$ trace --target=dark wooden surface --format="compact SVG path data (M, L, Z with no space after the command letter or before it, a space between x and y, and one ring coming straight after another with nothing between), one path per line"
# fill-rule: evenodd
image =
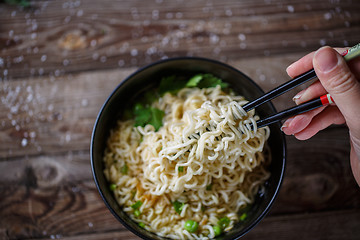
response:
M208 57L225 62L239 69L252 78L266 91L288 80L284 69L299 57L324 45L339 46L351 46L360 41L360 2L355 0L280 1L276 0L168 1L163 0L145 1L116 1L74 0L70 1L31 1L31 8L25 8L0 2L0 227L0 239L138 239L135 235L125 229L106 208L95 187L90 167L89 152L90 136L95 119L102 104L119 82L140 67L163 58L181 56L195 56ZM300 141L288 136L288 158L285 178L279 195L268 216L242 239L360 239L360 189L353 179L349 163L349 151L348 132L344 126L334 126L323 131L309 141ZM293 105L291 98L296 90L275 100L276 107L280 110Z

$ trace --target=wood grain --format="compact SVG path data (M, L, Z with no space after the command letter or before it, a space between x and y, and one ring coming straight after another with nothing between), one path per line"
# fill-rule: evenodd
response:
M55 79L49 78L44 78L34 79L29 82L28 80L11 81L7 83L2 90L2 95L5 96L5 104L0 106L1 110L0 117L2 123L1 130L1 137L2 141L0 155L3 158L14 156L20 156L24 154L36 154L49 153L77 150L84 150L89 149L91 132L97 115L102 105L111 92L131 71L126 70L124 71L115 71L104 73L101 72L82 74L78 76L68 76Z
M311 214L312 215L306 213L297 215L290 215L271 217L265 219L254 229L247 234L244 238L245 240L250 239L269 239L269 238L282 240L289 239L289 235L293 240L308 239L351 239L353 240L358 239L360 229L358 227L358 223L356 222L349 221L349 219L356 219L360 217L360 210L346 210L344 211L338 211L321 213ZM322 229L328 229L325 231Z
M76 181L72 188L65 186L60 187L56 189L47 188L40 191L33 186L26 189L21 187L11 189L12 195L10 199L11 205L1 204L1 209L3 217L0 222L1 226L7 229L8 236L21 239L26 237L35 238L52 237L69 239L86 238L89 236L96 239L103 239L103 236L108 237L124 236L135 237L132 233L127 232L121 224L116 221L102 203L95 189L88 186L88 182L80 183ZM354 234L359 232L358 226L357 222L347 221L349 219L358 219L360 212L359 210L344 210L333 212L333 211L308 214L301 213L288 215L284 214L280 215L275 215L271 214L267 217L252 231L244 239L266 239L266 237L274 239L285 239L296 232L295 239L314 239L319 236L316 229L326 228L327 230L329 225L334 226L331 231L324 232L323 239L327 239L332 236L336 239L357 239ZM275 204L279 205L279 201Z
M69 237L91 232L95 234L93 237L100 237L96 233L107 233L124 229L109 212L102 201L93 182L89 164L88 152L70 152L65 155L52 155L14 159L0 162L0 169L8 169L0 175L1 188L0 195L0 210L2 217L0 221L0 225L6 229L8 235L18 238L30 237L35 238L54 236ZM273 216L289 216L284 222L291 220L294 225L298 221L297 217L305 211L324 212L336 210L359 209L360 203L360 193L350 171L348 160L343 158L344 152L348 152L347 135L341 133L347 130L341 127L328 129L308 142L298 142L289 138L289 155L286 174L281 191L267 219L271 227L263 229L259 224L260 231L272 232L273 224L271 220ZM328 143L338 147L328 155ZM302 148L302 156L296 155L297 148ZM309 229L307 235L311 235L312 229ZM318 216L312 221L318 221ZM266 236L261 234L261 239ZM312 214L309 218L313 218Z
M348 211L339 211L328 213L320 213L311 215L307 214L291 215L271 217L266 218L257 226L241 239L250 240L276 239L283 240L289 240L288 236L294 236L291 238L295 240L310 239L340 239L357 240L360 233L357 222L349 222L348 219L355 219L360 217L360 211ZM61 236L61 239L71 240L88 239L90 240L95 239L111 240L116 239L141 239L132 234L127 234L123 231L113 231L102 233L98 233L67 237L68 236ZM328 226L336 226L330 231L320 234L321 229L328 228Z
M0 93L3 97L0 107L0 134L1 138L0 153L0 158L8 158L21 156L25 154L30 155L53 153L75 150L89 150L91 132L97 115L102 105L116 86L128 76L137 70L136 68L124 68L121 69L87 72L56 77L34 77L30 79L3 82ZM280 57L276 56L263 58L245 59L229 62L230 65L240 70L252 78L266 91L288 80L285 69L289 64L300 57L297 53ZM294 94L305 86L303 86L278 98L274 102L279 110L295 104L290 100ZM260 71L257 66L264 66Z
M279 204L274 206L273 213L277 214L284 213L307 211L321 211L333 209L360 208L360 192L352 174L349 161L349 153L348 130L344 127L333 127L319 133L311 139L304 142L297 141L292 137L287 137L288 151L288 158L285 177L279 196L277 200Z
M352 46L360 40L360 2L348 0L338 1L318 0L279 0L167 1L159 0L147 1L135 0L39 1L31 1L31 8L0 3L0 239L140 239L120 224L112 215L103 202L93 181L89 156L89 147L92 128L100 108L113 89L123 80L140 67L160 59L179 56L196 56L212 58L229 64L246 74L267 91L288 80L285 70L288 65L307 53L324 45L339 46ZM349 160L349 138L346 126L340 125L327 128L308 141L299 141L291 136L286 137L288 153L285 177L280 192L269 214L243 239L345 239L360 239L360 191L352 175ZM290 99L307 84L279 97L273 101L279 111L294 105Z
M347 46L357 43L360 36L359 16L360 5L358 1L282 1L239 1L229 0L218 2L199 1L182 3L182 1L163 1L146 6L139 1L106 2L89 1L85 4L59 1L36 1L30 10L19 10L15 8L0 8L1 35L0 40L1 55L3 59L3 68L7 69L5 78L12 78L47 75L57 76L61 74L92 70L95 63L97 69L111 69L126 66L141 66L165 57L186 56L202 56L226 61L237 59L311 51L322 45Z

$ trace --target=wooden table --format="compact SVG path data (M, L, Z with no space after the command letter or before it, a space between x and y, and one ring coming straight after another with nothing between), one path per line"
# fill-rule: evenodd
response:
M149 1L129 0L119 1L73 0L69 1L31 1L29 8L0 2L0 239L138 239L115 219L105 206L96 189L90 168L89 151L90 137L95 119L100 108L111 91L127 76L140 67L160 59L179 56L201 56L223 61L239 69L252 78L266 91L288 80L285 69L293 61L323 45L338 46L352 46L360 41L360 2L336 0L275 0L169 1L161 0ZM286 174L280 193L272 209L265 219L242 239L360 239L360 189L353 178L349 163L349 151L348 132L346 126L333 126L321 132L308 141L299 141L292 137L287 137L288 151ZM291 98L300 88L274 100L276 107L280 110L293 105Z

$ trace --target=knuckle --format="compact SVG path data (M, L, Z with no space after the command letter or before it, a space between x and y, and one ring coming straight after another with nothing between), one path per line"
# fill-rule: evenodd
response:
M344 93L347 92L354 87L357 83L357 81L355 81L353 76L351 72L344 72L346 73L341 73L336 75L335 77L331 78L329 82L328 83L329 88L331 89L333 93L338 94Z

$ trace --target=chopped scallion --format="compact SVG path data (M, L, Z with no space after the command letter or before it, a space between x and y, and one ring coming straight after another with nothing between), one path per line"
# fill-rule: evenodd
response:
M184 203L177 200L172 203L176 212L179 214L181 214L181 212L184 206Z
M132 205L131 206L134 210L139 209L143 203L141 202L143 201L138 201Z
M240 220L243 221L247 218L247 213L243 213L240 217Z
M126 164L124 165L123 166L120 171L121 171L122 174L126 175L128 172L128 167Z
M139 209L137 209L135 210L134 211L135 218L136 217L140 216L141 213Z
M223 229L225 229L230 223L230 219L228 217L224 217L222 218L218 221L218 225Z

